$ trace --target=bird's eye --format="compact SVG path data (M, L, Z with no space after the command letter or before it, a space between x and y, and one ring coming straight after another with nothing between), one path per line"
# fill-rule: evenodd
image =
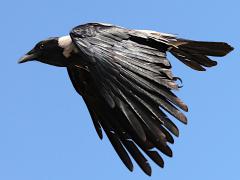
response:
M39 46L40 49L44 49L44 44L40 44L40 48Z

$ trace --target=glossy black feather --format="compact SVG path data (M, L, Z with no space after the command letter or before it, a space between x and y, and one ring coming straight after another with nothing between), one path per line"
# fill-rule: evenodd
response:
M119 138L115 133L112 129L111 131L111 125L110 127L107 121L103 121L103 127L109 139L115 150L121 159L122 161L130 171L133 171L133 165L131 160L127 152L123 146L123 145Z
M170 114L177 119L186 124L188 119L180 110L189 111L187 106L171 91L179 89L177 78L172 75L171 65L166 56L166 52L169 51L183 63L196 70L203 71L207 67L215 66L216 62L210 59L208 56L223 56L233 49L230 46L224 43L201 42L181 39L177 39L174 35L166 34L150 31L129 30L121 27L97 23L91 23L75 27L70 33L73 43L78 51L74 63L69 65L68 70L70 77L77 92L82 95L85 102L92 117L94 126L100 138L102 138L101 126L103 128L117 153L123 162L131 172L133 169L133 165L129 156L129 153L147 175L151 175L151 168L147 160L144 156L144 153L162 168L164 163L159 151L166 155L171 157L173 154L167 143L174 143L174 139L172 135L179 136L179 131L177 127L167 115Z
M131 41L135 38L130 39L131 35L120 36L120 34L126 34L129 32L122 28L97 25L90 25L89 29L94 29L95 31L86 29L83 31L77 28L71 32L71 36L79 49L89 60L85 59L89 63L88 68L93 78L92 80L101 95L102 99L112 108L116 108L124 115L127 120L119 119L119 124L128 122L132 130L130 138L140 144L145 153L151 158L156 157L155 161L163 167L163 164L157 155L153 156L148 150L144 148L144 143L150 140L151 144L168 156L172 156L172 152L167 145L167 141L173 143L173 139L167 130L160 126L165 126L167 119L159 114L159 106L166 110L181 121L186 122L185 116L172 105L172 103L187 111L186 105L179 100L176 96L172 94L171 89L178 89L177 85L171 73L171 66L164 51L159 51L159 48L148 46L145 42L140 45L139 40ZM147 162L132 143L131 141L121 140L124 145L140 166L149 175L151 171ZM179 132L173 129L170 125L165 127L169 129L177 136ZM162 50L166 48L166 44L163 44ZM112 29L116 29L116 34L112 31ZM139 138L133 137L135 133ZM109 36L110 29L112 33Z

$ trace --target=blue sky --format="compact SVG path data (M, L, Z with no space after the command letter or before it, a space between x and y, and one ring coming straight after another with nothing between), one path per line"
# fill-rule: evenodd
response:
M183 78L184 87L177 93L189 106L190 111L187 115L190 123L186 126L176 122L180 129L180 136L172 147L174 154L174 158L164 157L166 164L163 170L152 163L153 174L151 179L165 180L182 179L186 180L239 179L240 146L239 135L240 125L239 116L240 86L239 81L240 73L239 48L240 36L239 13L240 1L236 0L221 1L213 0L194 1L190 0L174 1L165 1L155 0L149 1L125 0L117 1L103 0L81 1L77 0L61 1L49 1L45 0L37 1L24 0L18 1L9 0L0 2L1 38L1 63L0 80L1 84L0 103L0 179L9 180L38 180L99 179L150 179L135 165L135 170L132 174L126 169L119 159L105 136L103 142L99 140L92 125L91 120L82 99L74 90L64 68L58 68L38 63L29 63L20 66L15 62L37 42L50 36L59 36L67 34L73 26L88 22L107 22L130 28L147 29L177 34L181 37L199 40L218 41L226 41L235 47L235 51L223 58L218 58L219 65L203 73L196 72L188 68L171 56L169 58L173 66L174 74Z

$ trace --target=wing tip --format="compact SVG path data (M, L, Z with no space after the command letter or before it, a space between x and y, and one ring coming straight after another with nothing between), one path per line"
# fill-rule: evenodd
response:
M134 168L133 164L130 164L132 165L126 166L130 172L133 172Z
M153 175L152 174L152 170L150 165L148 161L146 161L146 165L144 169L143 168L144 173L145 173L149 176Z
M185 124L189 123L188 122L187 118L182 112L179 116L180 121L184 123Z

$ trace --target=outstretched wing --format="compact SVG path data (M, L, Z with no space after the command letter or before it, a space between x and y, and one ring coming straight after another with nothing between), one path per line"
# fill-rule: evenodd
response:
M98 135L102 138L102 133L101 128L103 128L117 153L129 170L133 171L133 166L129 154L131 155L146 174L151 175L151 168L146 158L144 157L143 152L162 168L163 166L163 160L160 155L159 151L168 156L172 157L172 152L167 143L174 143L173 135L178 136L179 132L174 123L168 118L167 113L184 123L188 122L184 115L178 108L187 111L187 106L177 97L171 91L178 88L177 79L172 76L170 63L166 58L166 52L175 38L174 36L155 32L150 32L129 30L111 25L92 23L79 26L75 28L71 31L70 35L79 52L81 59L78 64L68 67L68 72L75 88L82 96L88 108Z

